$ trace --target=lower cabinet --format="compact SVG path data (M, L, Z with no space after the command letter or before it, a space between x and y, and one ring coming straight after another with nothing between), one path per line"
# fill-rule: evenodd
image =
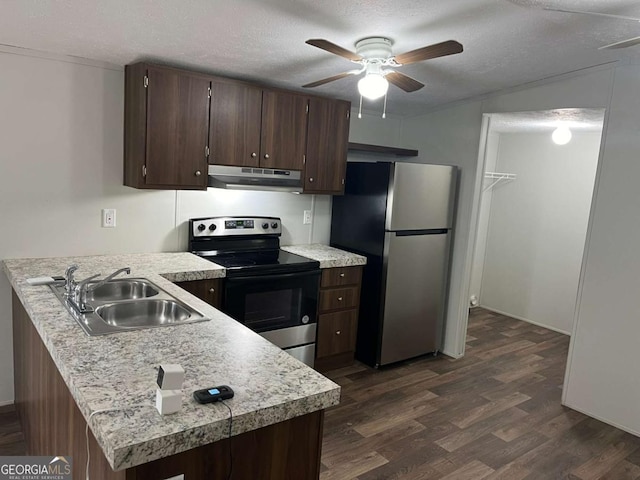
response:
M353 364L355 351L358 321L358 312L361 284L362 266L324 269L322 273L320 293L315 368L320 372Z
M176 285L180 287L213 306L217 308L221 308L221 299L222 279L205 279L201 280L180 282L175 282Z

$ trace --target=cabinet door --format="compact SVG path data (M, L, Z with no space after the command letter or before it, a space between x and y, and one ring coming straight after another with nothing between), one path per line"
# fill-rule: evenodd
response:
M279 92L263 90L262 117L261 154L260 167L303 170L306 143L307 121L307 98L303 96Z
M209 104L208 89L211 83L205 78L167 69L149 67L147 95L146 185L186 188L207 188L207 167L206 152L209 124Z
M259 167L261 117L262 103L262 89L246 85L213 81L212 86L211 113L210 144L211 151L209 160L210 164Z
M304 191L311 193L342 193L344 189L344 183L347 155L349 128L350 103L346 102L327 99L311 98L309 102L309 117L305 172Z
M175 282L178 286L189 292L213 306L220 309L221 303L221 281L218 279L207 279L205 280L179 282Z
M320 315L318 321L317 348L317 358L348 352L352 352L355 350L357 329L357 319L358 311L353 309L340 312Z

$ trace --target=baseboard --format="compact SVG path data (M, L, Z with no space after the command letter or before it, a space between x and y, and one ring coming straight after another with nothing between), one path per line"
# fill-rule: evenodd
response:
M0 403L0 414L11 412L15 411L15 407L13 401L9 402L4 402Z
M563 334L571 337L571 332L547 325L525 318L517 316L507 312L501 311L497 309L483 305L478 305L478 307L482 308L489 311L503 315L532 324L537 326Z
M14 404L14 400L3 400L5 401L0 401L0 407L9 406L7 405L12 405Z

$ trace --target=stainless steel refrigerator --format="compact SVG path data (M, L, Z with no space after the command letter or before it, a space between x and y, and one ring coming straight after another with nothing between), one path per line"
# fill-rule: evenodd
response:
M457 167L397 162L348 162L345 195L333 197L331 239L331 246L366 255L368 262L364 268L361 294L356 353L356 358L372 366L382 366L436 351L441 348L448 279L450 249L457 184Z

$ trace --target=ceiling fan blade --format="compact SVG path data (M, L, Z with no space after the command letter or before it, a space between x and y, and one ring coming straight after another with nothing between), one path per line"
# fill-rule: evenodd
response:
M324 39L308 39L305 43L316 47L324 50L328 52L336 55L341 56L349 60L356 62L362 60L361 56L357 54Z
M400 88L406 92L412 92L421 89L424 85L424 84L404 74L394 71L386 74L385 77L389 82Z
M639 18L632 17L619 15L595 12L583 11L576 10L562 9L547 7L542 8L548 11L552 11L564 13L570 13L597 16L612 18L627 20L631 20L633 21L640 22Z
M424 47L395 56L395 61L400 64L405 65L417 62L449 55L460 53L463 51L463 46L458 42L454 40L450 40L444 42Z
M346 77L354 74L353 70L348 72L344 72L340 74L330 77L313 82L306 84L301 87L305 88L311 88L326 84Z
M600 47L599 46L599 50L612 49L617 49L624 48L640 44L640 37L636 37L634 38L629 39L622 41L621 41L608 45Z

